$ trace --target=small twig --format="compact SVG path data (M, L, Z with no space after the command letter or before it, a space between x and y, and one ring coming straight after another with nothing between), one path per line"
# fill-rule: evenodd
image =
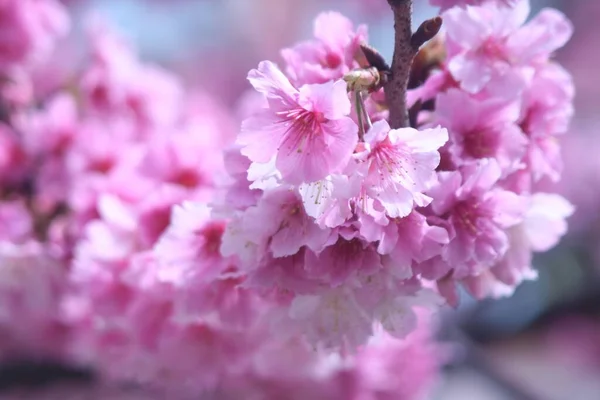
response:
M369 114L365 106L362 92L357 92L357 94L360 100L362 110L364 114L364 117L368 130L372 128L372 122L370 118Z
M362 100L360 96L360 91L356 91L354 92L355 96L355 106L357 115L359 130L358 135L359 133L359 141L364 141L364 136L365 132L364 125L362 117L363 113L362 108Z
M372 123L369 115L364 104L364 100L362 96L362 91L356 89L354 92L355 105L357 116L359 128L359 140L364 142L364 136L367 131L372 127ZM366 129L364 128L366 123Z

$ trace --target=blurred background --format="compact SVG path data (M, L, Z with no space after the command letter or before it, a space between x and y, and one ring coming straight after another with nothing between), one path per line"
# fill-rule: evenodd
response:
M533 13L549 6L561 9L575 24L575 33L569 44L555 56L573 75L577 91L575 116L570 134L563 138L565 169L563 180L556 188L578 207L570 222L570 233L555 250L534 259L540 274L538 281L523 284L510 299L474 303L464 296L460 310L448 310L444 313L440 339L455 343L456 357L445 370L433 400L503 400L507 399L574 400L599 400L600 396L600 195L600 76L597 69L600 64L599 1L531 0ZM69 0L77 32L69 40L81 46L64 46L65 51L84 53L82 24L92 10L111 23L138 48L142 59L156 63L178 74L188 87L199 87L231 109L238 106L247 87L246 73L263 59L280 62L279 50L312 36L312 20L320 11L337 10L348 16L357 24L368 23L370 42L390 60L393 46L393 27L386 0ZM437 12L423 0L415 0L415 25ZM61 65L60 58L55 61L57 74L64 73L70 66Z

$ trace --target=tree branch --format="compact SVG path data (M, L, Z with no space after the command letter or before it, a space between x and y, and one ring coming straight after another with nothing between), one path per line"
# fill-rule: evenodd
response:
M413 35L411 26L412 20L412 0L387 0L394 14L395 43L393 60L389 79L385 83L384 88L389 109L389 122L392 129L400 128L409 126L409 115L406 100L407 88L412 62L420 47L435 36L441 28L442 22L441 17L435 17L422 23Z
M389 122L392 129L407 127L409 124L408 113L406 101L406 91L411 64L416 52L411 44L412 32L411 24L412 22L412 0L387 0L392 9L394 17L395 45L390 77L384 88L389 109Z

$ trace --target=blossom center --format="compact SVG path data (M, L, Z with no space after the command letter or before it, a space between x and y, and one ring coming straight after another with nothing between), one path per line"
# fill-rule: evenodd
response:
M456 205L454 210L454 214L456 218L456 222L465 230L471 235L476 236L479 230L477 224L478 220L481 216L480 204L475 200L467 200L461 202Z
M174 183L190 189L197 187L201 182L199 174L194 170L190 168L184 168L176 173L172 179L172 183Z
M307 145L311 143L317 136L321 134L321 123L327 121L322 112L317 112L309 111L303 108L298 108L284 113L284 123L288 125L283 138L283 142L290 153L294 151L302 153Z
M324 66L333 69L337 69L342 63L342 59L340 55L336 53L332 52L328 52L325 57L324 62Z
M204 254L213 257L220 257L220 250L223 232L224 232L224 224L208 224L200 233L204 240L204 247L203 245Z
M488 131L489 130L474 130L464 134L463 145L465 152L470 156L474 158L484 158L493 156L498 145L498 135Z
M407 150L401 147L394 146L387 140L377 145L371 157L375 160L375 165L376 171L382 178L385 176L390 179L401 183L406 187L415 185L416 184L411 175L410 169L410 156ZM416 167L412 167L412 171L416 170Z
M488 37L483 43L479 49L479 53L485 57L500 60L510 64L511 62L506 49L504 42L498 38Z

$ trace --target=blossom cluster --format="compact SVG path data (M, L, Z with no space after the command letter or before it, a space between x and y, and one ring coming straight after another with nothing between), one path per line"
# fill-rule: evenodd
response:
M131 381L172 391L174 397L208 393L215 398L416 399L431 383L446 351L431 339L434 312L446 302L456 306L461 284L476 298L509 294L522 280L533 278L532 253L553 247L564 232L572 207L563 197L537 190L545 180L558 180L561 168L557 136L566 132L574 93L569 76L550 56L570 38L571 26L561 13L546 9L527 23L528 0L451 6L443 2L444 36L418 53L438 61L417 72L424 78L408 91L412 126L392 129L387 121L388 110L383 89L364 90L347 84L347 76L364 67L361 50L368 39L367 29L332 11L317 16L313 39L282 50L283 67L265 60L247 75L252 88L237 113L229 113L205 93L187 91L177 77L158 67L141 62L133 49L100 20L90 19L87 24L88 58L82 70L55 91L43 95L31 89L32 70L44 74L40 61L69 26L64 7L52 0L9 0L0 6L0 43L12 50L0 55L0 223L0 337L0 359L30 353L57 356L94 366L108 380Z
M532 252L548 250L565 231L565 219L573 209L561 196L537 191L540 181L559 178L561 166L556 136L565 132L571 113L573 90L569 75L549 59L553 51L564 45L571 33L570 23L557 11L545 10L526 24L530 4L522 0L511 7L490 2L479 6L456 7L443 12L445 57L409 95L411 105L429 105L418 110L413 127L391 129L385 119L386 109L377 92L364 100L363 93L348 94L343 75L359 67L352 56L366 38L363 29L351 30L349 21L336 14L324 14L315 21L315 41L282 51L286 74L271 62L263 62L247 76L250 82L264 98L260 110L245 120L236 143L249 164L247 175L236 175L238 179L251 181L245 202L234 211L223 238L222 254L240 256L242 270L249 276L248 286L263 290L276 288L291 293L288 327L300 320L308 337L333 347L361 343L371 334L374 320L399 337L410 331L413 306L435 307L439 300L431 289L434 285L450 304L458 303L457 285L462 285L477 298L510 294L519 282L536 276L530 265ZM436 52L434 47L425 47L424 52Z

